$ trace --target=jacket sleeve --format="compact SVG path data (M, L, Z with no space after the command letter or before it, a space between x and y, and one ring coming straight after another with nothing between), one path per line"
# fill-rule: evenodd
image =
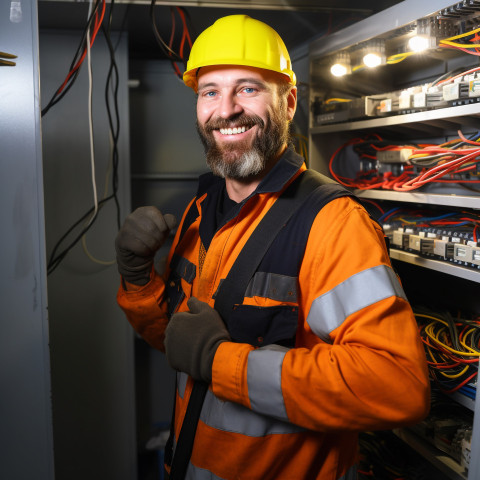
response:
M125 314L129 322L138 334L153 347L163 352L165 351L164 342L164 332L168 322L167 310L168 311L165 283L170 271L169 265L176 247L179 241L180 234L187 213L195 200L195 197L187 207L178 228L171 248L167 260L167 268L163 278L153 268L151 279L149 283L142 287L125 288L122 281L117 293L117 303Z
M167 308L165 300L165 285L164 281L159 274L154 271L150 282L142 288L133 290L127 290L121 285L117 293L117 302L125 314L129 322L137 333L153 347L164 352L164 332L168 321L167 316Z
M320 211L312 226L299 276L299 305L300 315L295 348L289 349L274 345L255 349L249 345L226 342L219 346L213 365L213 391L222 399L240 403L257 412L317 431L387 429L416 422L427 415L430 401L428 374L424 352L411 308L390 263L380 228L372 222L363 208L350 198L341 198L331 202Z

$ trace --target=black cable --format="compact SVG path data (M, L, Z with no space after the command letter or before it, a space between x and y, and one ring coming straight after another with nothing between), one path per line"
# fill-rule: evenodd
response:
M122 21L120 26L118 39L114 47L114 51L116 51L121 40L122 35L124 31L129 12L132 4L129 2L126 6ZM110 26L109 24L109 30L110 28L111 24Z
M58 249L60 245L67 236L83 221L95 210L95 207L91 207L84 215L71 226L57 242L50 256L50 258L47 264L47 275L49 275L58 267L61 262L69 252L76 244L86 232L90 229L94 222L90 223L87 227L84 227L74 240L59 254L55 257L56 250ZM99 208L108 201L113 198L113 194L97 203Z
M120 129L120 119L118 105L118 98L119 78L118 67L115 60L114 48L111 41L110 32L113 14L114 0L112 0L108 20L108 25L107 29L102 22L102 29L108 46L110 57L110 65L107 76L105 91L105 99L110 132L111 132L113 142L112 153L112 194L98 202L98 210L106 203L113 198L116 206L117 218L117 228L120 228L120 207L117 194L118 188L118 165L119 161L118 146L118 141ZM50 256L47 266L47 275L50 275L60 264L66 256L82 237L92 226L97 217L85 227L80 232L59 254L55 254L63 242L73 231L82 222L96 209L92 206L86 213L71 226L57 242L54 247ZM109 93L111 86L112 78L113 80L113 107L115 122L112 114L112 110Z
M451 70L442 75L436 79L431 83L431 86L435 86L437 84L441 81L455 75L464 71L464 67L458 67L456 68Z
M152 0L150 6L150 14L154 35L157 42L166 56L170 58L173 61L183 61L183 59L166 44L162 38L159 32L156 24L155 13L156 0Z
M105 93L105 100L110 131L112 135L113 144L112 153L113 172L112 177L112 184L113 198L115 202L117 214L117 227L120 228L120 207L117 194L118 188L118 163L119 159L118 148L118 141L120 130L120 119L118 105L119 73L115 58L115 49L111 41L110 32L110 25L107 30L102 26L110 53L111 60L106 82ZM109 92L113 74L114 74L113 95L113 103L115 118L115 124L112 116L112 109L110 105L110 100ZM111 19L112 11L111 9L110 14L109 24L111 24ZM114 0L112 0L112 7L113 9Z
M77 62L81 56L81 52L85 51L88 31L90 30L93 21L101 3L101 0L96 0L94 6L83 31L82 36L70 66L68 75L74 68ZM46 106L42 109L41 114L42 117L57 103L61 100L70 89L75 82L77 78L82 65L81 64L68 80L67 84L62 88L64 81L57 89Z

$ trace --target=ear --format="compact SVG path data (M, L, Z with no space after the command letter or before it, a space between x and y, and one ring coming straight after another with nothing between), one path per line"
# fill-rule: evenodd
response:
M287 111L288 121L292 121L296 111L297 103L297 87L295 86L296 87L292 87L288 95L287 100Z

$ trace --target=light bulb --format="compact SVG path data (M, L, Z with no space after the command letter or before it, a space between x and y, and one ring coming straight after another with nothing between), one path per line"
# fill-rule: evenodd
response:
M335 63L337 64L332 65L330 70L331 74L337 77L339 77L343 76L347 74L347 67L343 64Z
M349 53L344 51L345 52L340 52L335 55L332 62L330 69L331 74L337 77L340 77L351 73L351 61Z
M408 43L408 47L410 51L417 52L421 52L427 50L429 47L429 40L425 37L416 35L409 39Z
M382 60L380 55L375 53L367 53L363 58L363 62L367 67L372 68L379 66L381 64Z

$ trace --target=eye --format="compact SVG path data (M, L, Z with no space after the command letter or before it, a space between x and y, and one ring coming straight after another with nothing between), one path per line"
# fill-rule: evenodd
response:
M245 87L243 90L244 93L248 94L252 94L256 92L257 90L256 88L252 87Z

